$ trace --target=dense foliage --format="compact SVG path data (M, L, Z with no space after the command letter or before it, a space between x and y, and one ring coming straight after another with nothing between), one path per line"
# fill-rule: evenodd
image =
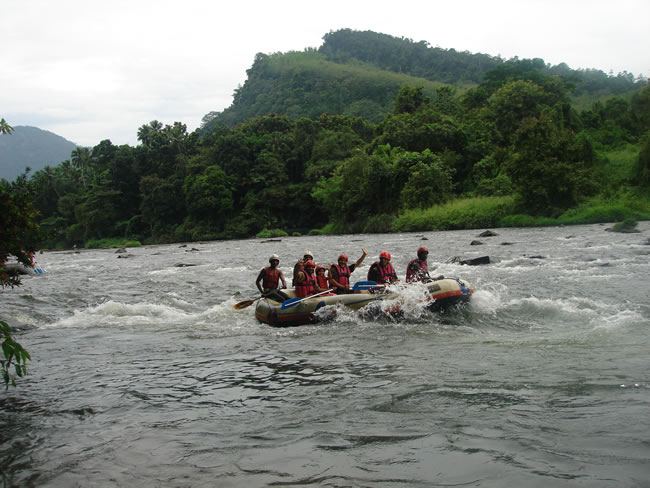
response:
M648 103L650 88L646 84L629 99L614 97L594 103L589 110L578 112L571 103L572 80L546 73L545 64L533 60L505 62L486 74L482 83L462 92L451 86L403 86L392 101L390 111L376 124L356 116L320 114L295 120L285 114L254 117L233 127L216 126L208 132L188 133L184 124L165 125L155 120L138 130L139 147L116 146L106 139L93 148L77 148L64 163L35 172L31 181L43 228L56 236L45 245L61 247L78 246L111 238L145 242L164 242L316 232L377 232L404 229L441 228L441 224L415 216L462 198L506 198L493 208L492 220L482 217L474 205L465 206L459 217L439 220L449 228L483 225L516 213L538 218L557 217L591 199L615 197L621 189L648 186L647 144L639 156L644 135L649 130ZM644 219L643 212L627 216ZM627 156L612 158L618 150Z

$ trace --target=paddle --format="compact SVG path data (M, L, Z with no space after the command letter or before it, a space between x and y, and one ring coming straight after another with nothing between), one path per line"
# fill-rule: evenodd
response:
M360 281L355 283L352 289L355 291L360 290L366 290L378 287L379 286L376 282L372 281Z
M294 306L305 300L312 298L331 292L334 288L330 289L328 289L324 291L307 297L301 298L297 297L287 300L282 303L281 308L283 310Z
M241 310L248 307L260 299L264 296L260 296L259 298L242 301L235 304L232 306L237 310Z

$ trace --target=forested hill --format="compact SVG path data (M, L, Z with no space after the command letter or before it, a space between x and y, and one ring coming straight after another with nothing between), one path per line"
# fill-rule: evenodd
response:
M48 165L57 165L62 161L70 158L71 153L77 146L72 142L54 133L30 126L16 126L11 135L7 134L0 135L0 178L12 180L25 171L26 167L30 167L32 171L37 171Z
M234 126L249 119L274 113L287 116L295 120L304 117L314 119L323 113L359 116L370 122L379 122L390 112L394 98L402 86L422 86L426 95L432 95L442 83L462 89L482 83L485 73L508 64L504 59L486 54L463 52L431 46L425 41L416 42L370 31L361 32L347 29L325 34L323 44L318 50L310 49L300 52L266 54L258 53L251 68L247 72L247 81L235 90L233 104L222 112L210 112L203 119L203 133L207 132L217 125ZM571 94L574 99L581 98L587 108L595 100L634 91L640 87L633 74L625 72L614 76L595 69L575 70L564 64L553 66L547 64L541 59L528 60L533 67L544 75L561 75L573 88Z

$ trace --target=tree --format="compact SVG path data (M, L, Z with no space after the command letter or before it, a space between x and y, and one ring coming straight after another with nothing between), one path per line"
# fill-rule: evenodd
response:
M639 155L634 169L635 177L635 184L647 186L650 185L650 136L646 138Z
M403 208L425 208L445 202L451 194L452 188L452 179L449 169L445 167L441 158L426 149L423 153L402 153L396 159L396 165L400 168L399 172L406 176L406 180L400 191L400 201Z
M184 189L186 204L189 216L197 221L207 221L222 224L229 216L233 208L233 197L228 176L217 166L209 166L199 176L188 176L185 180Z
M410 87L406 86L401 89L400 90L395 98L393 111L395 114L408 113L414 113L422 106L430 103L429 98L423 93L423 87Z
M1 119L0 120L0 134L11 134L13 131L13 127L12 127L6 122L4 118L3 118Z
M70 160L72 164L72 166L78 170L82 184L85 188L87 186L86 177L91 165L91 154L89 148L85 147L78 147L72 151Z
M23 266L33 267L31 256L36 250L36 245L40 239L39 228L35 222L36 212L33 207L33 194L25 173L13 183L6 185L0 182L0 285L4 287L9 286L13 287L22 284L16 271L7 270L4 265L10 255L14 255ZM0 320L0 334L4 359L0 359L0 368L3 379L8 389L9 384L15 386L15 377L10 372L12 365L17 376L21 377L27 373L26 366L26 360L31 359L28 353L12 336L11 326Z
M538 118L531 117L523 120L519 128L514 135L510 158L505 165L507 173L521 196L520 205L525 212L533 215L555 216L578 202L581 186L586 185L586 173L583 149L571 131L559 127L553 121L549 110L545 110Z

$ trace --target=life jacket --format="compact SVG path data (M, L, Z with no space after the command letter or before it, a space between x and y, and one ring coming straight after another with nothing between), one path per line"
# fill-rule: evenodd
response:
M319 276L321 275L316 275L316 277L317 283L319 287L325 289L329 287L328 279L326 275Z
M342 267L337 264L333 264L332 267L336 269L338 273L338 283L339 283L344 286L349 284L349 278L351 274L349 266L345 265L346 266Z
M417 258L409 262L407 266L406 277L406 282L421 281L425 278L428 273L428 266L426 261L423 261ZM412 265L417 265L417 269L412 269Z
M277 268L273 269L269 266L264 268L263 273L262 287L265 289L277 289L278 287L280 276L280 270Z
M397 277L394 268L389 261L384 269L380 264L378 260L373 264L373 268L376 264L376 267L381 275L377 281L378 284L388 283L392 283L392 282L397 280ZM371 271L370 269L369 276L370 276Z
M303 273L305 277L305 280L301 282L295 284L295 292L297 296L301 298L316 294L316 277L312 274L308 274L306 270Z

